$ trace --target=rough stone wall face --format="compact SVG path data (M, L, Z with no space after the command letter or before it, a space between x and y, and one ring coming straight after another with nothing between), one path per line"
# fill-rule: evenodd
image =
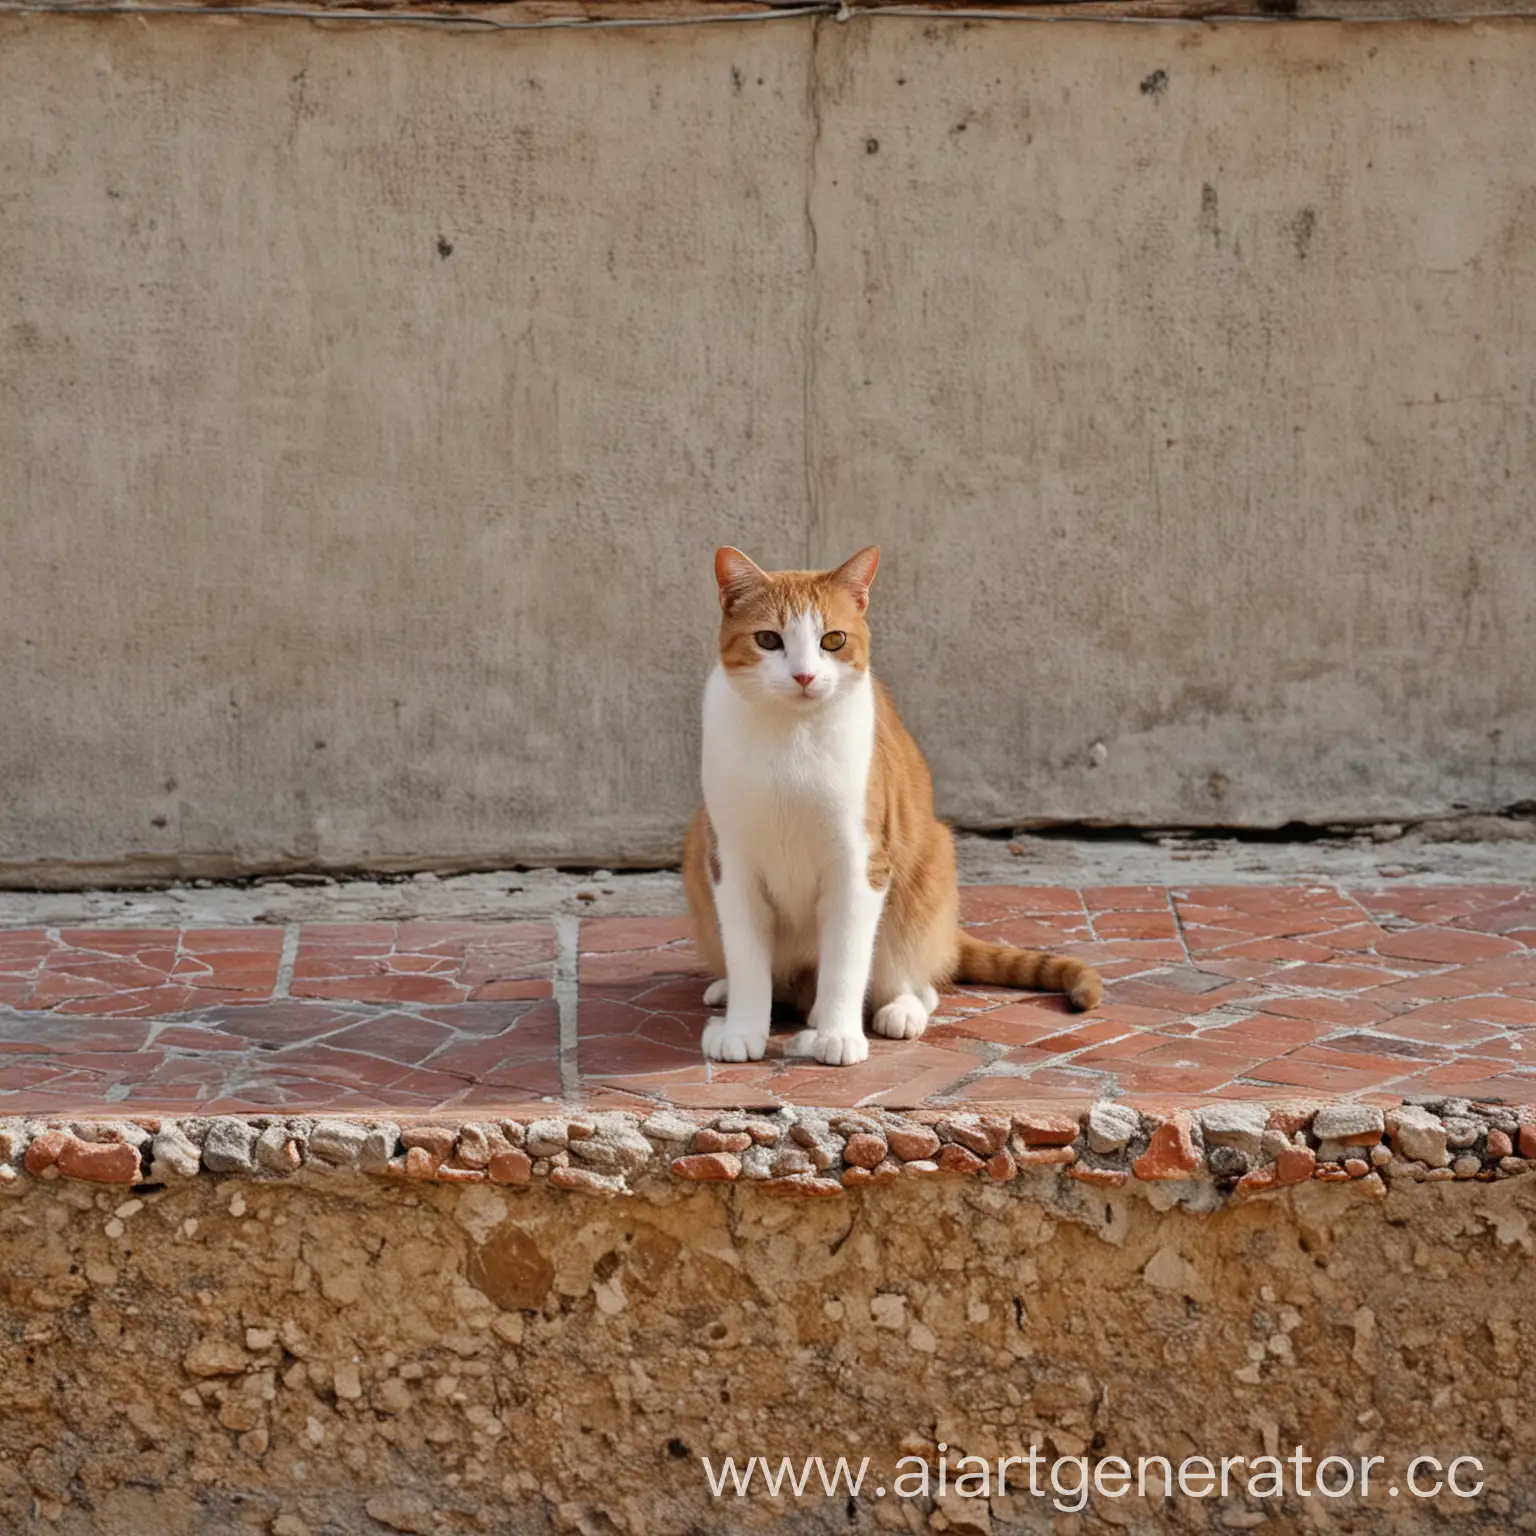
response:
M9 284L0 339L0 647L0 875L67 880L88 872L549 858L656 859L672 854L694 794L697 690L712 649L711 549L731 540L769 563L824 562L880 540L876 659L933 760L944 812L976 825L1049 818L1270 824L1498 807L1536 796L1531 484L1536 27L1503 24L1091 26L854 19L577 36L176 18L82 20L0 15L0 268Z
M1536 1364L1532 1181L1399 1184L1385 1200L1358 1185L1307 1184L1285 1195L1200 1215L1174 1190L1094 1189L1046 1177L1002 1187L965 1179L909 1182L829 1201L785 1200L745 1187L649 1185L632 1197L598 1202L541 1186L387 1186L336 1173L319 1182L199 1178L127 1194L70 1181L27 1181L0 1205L0 1526L7 1531L182 1536L212 1532L665 1532L707 1530L1226 1530L1312 1531L1441 1530L1452 1514L1437 1503L1335 1501L1318 1524L1317 1503L1182 1499L1140 1508L1102 1499L1071 1515L1019 1496L978 1503L846 1497L710 1502L699 1457L867 1454L885 1477L899 1456L978 1455L1140 1455L1381 1454L1394 1474L1411 1454L1479 1457L1488 1489L1450 1528L1536 1531L1536 1439L1528 1390Z

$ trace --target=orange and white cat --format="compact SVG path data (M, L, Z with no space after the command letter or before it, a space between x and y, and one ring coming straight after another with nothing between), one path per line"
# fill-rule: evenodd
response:
M977 940L959 929L957 876L951 832L934 815L931 779L923 757L869 668L870 634L864 618L880 552L870 546L831 572L765 572L734 547L718 550L714 561L722 611L718 660L703 695L703 802L686 838L684 877L701 956L719 979L704 996L727 1011L704 1029L703 1050L710 1059L739 1062L763 1057L775 995L809 1008L807 1026L788 1050L832 1065L866 1059L865 1004L875 1033L900 1040L922 1035L942 987L953 981L1058 989L1079 1009L1095 1007L1103 994L1099 975L1082 961Z

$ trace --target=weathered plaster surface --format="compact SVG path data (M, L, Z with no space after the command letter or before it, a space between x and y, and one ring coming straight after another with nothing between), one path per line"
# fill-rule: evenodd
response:
M809 20L575 37L202 19L80 20L0 17L0 266L8 283L0 342L0 648L0 860L12 880L51 860L55 878L344 866L668 857L694 795L696 697L713 630L709 551L729 539L770 563L822 561L881 540L876 657L934 763L943 811L973 825L1068 817L1200 825L1411 816L1536 798L1532 480L1536 219L1536 30L1529 24L1102 26Z

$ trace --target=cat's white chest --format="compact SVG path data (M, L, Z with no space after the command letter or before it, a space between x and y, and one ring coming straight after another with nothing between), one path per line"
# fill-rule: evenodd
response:
M737 696L718 666L706 686L703 725L703 785L706 807L725 856L747 861L785 917L813 906L830 864L866 856L864 820L874 736L874 700L867 680L828 706L799 717L791 710L750 703Z

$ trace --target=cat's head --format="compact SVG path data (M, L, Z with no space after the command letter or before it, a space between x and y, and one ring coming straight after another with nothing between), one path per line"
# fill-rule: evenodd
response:
M731 686L748 698L804 711L831 700L864 679L868 669L870 638L864 616L879 558L879 548L871 545L828 572L783 571L766 573L738 549L727 547L716 551L715 568L721 606L720 659Z

